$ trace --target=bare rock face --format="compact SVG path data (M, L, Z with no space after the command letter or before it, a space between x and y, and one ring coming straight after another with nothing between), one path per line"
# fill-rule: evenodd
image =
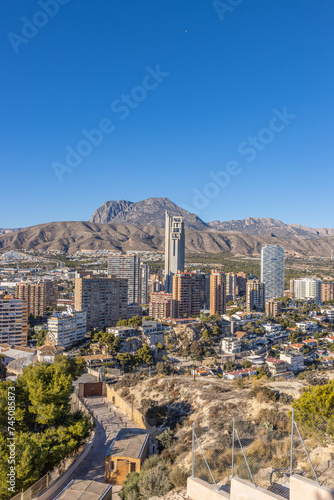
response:
M208 227L206 223L201 220L198 216L183 209L171 201L169 198L164 197L162 198L151 198L137 202L133 202L124 200L116 201L107 201L95 211L89 222L100 224L109 223L115 223L135 225L151 225L161 227L165 227L165 211L167 210L170 214L183 216L185 220L185 226L197 229L204 229Z
M277 237L284 238L308 239L334 235L334 229L326 228L319 228L317 229L296 224L287 224L278 220L270 218L263 218L249 217L243 220L233 220L222 222L217 220L207 223L211 228L222 231L237 231L245 234L254 235L266 235L270 234Z

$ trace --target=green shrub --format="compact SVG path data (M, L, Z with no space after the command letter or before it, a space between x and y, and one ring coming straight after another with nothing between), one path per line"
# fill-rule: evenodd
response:
M176 468L173 468L169 476L169 477L171 481L175 487L179 487L181 488L186 487L187 482L187 478L188 476L184 469L178 467L174 467Z

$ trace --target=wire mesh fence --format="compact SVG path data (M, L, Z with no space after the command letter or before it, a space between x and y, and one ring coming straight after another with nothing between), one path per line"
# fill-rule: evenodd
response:
M324 417L318 414L292 412L288 414L271 409L260 411L256 420L239 417L220 422L221 429L219 433L207 427L194 424L193 429L193 475L215 486L217 490L228 490L232 477L238 477L252 482L285 498L289 498L289 478L291 474L298 474L324 485L334 488L334 419Z

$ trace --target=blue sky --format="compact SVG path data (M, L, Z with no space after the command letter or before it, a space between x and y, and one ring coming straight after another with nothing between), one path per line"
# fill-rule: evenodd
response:
M222 0L219 5L207 0L121 0L63 0L55 5L56 0L17 0L3 3L0 22L2 67L1 172L0 227L20 227L58 220L87 220L104 201L124 199L135 201L154 196L166 196L207 221L241 219L248 216L276 218L288 222L320 227L334 227L332 204L334 144L333 97L334 5L332 0L322 0L319 5L309 0ZM81 151L76 167L66 161L67 147ZM93 146L81 131L95 129L102 125L103 131L93 137ZM220 185L211 177L219 172L224 181Z

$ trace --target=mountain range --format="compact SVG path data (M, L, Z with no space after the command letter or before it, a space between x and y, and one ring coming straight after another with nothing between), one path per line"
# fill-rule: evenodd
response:
M278 220L267 218L249 218L241 220L203 222L198 216L183 209L167 198L150 198L136 203L124 200L106 202L93 213L90 221L53 222L10 231L0 235L0 250L24 249L57 250L72 253L78 250L96 250L101 249L118 250L164 250L164 235L165 211L184 217L186 232L186 251L193 253L209 253L230 252L237 256L247 255L258 256L264 244L280 244L290 253L301 256L316 256L329 257L334 246L334 228L314 228L293 224L286 224Z

